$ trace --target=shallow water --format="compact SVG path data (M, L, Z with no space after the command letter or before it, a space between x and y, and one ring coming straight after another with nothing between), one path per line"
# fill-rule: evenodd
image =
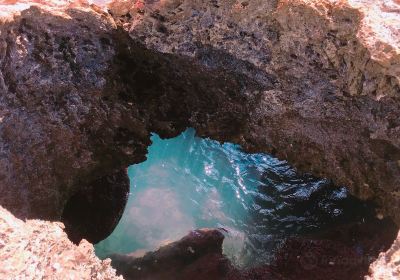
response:
M173 139L163 140L156 135L152 137L153 144L149 148L148 159L143 163L129 167L128 172L131 182L131 191L128 203L121 221L109 237L95 246L97 255L102 258L114 253L133 253L139 255L146 251L155 249L164 244L179 239L193 229L207 227L220 227L228 231L224 244L224 253L238 266L246 266L269 262L285 238L291 236L318 232L336 224L363 220L367 216L371 214L367 205L349 196L344 187L335 187L327 180L316 179L308 175L300 175L285 162L264 154L245 154L238 145L220 143L207 139L197 138L193 129L189 129L181 135Z

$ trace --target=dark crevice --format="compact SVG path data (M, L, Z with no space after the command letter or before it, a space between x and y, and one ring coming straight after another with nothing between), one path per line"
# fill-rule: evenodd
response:
M114 229L120 220L126 204L129 190L129 180L125 170L122 170L101 178L84 188L82 188L76 193L70 197L66 204L62 215L61 220L65 225L68 236L73 243L79 243L82 237L93 243L97 243L109 235Z

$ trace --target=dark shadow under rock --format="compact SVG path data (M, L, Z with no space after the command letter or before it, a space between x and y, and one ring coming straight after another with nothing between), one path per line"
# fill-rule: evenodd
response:
M376 219L361 223L357 223L338 226L328 230L324 233L304 238L293 238L288 240L276 255L276 259L269 269L279 272L286 279L309 280L307 279L322 280L339 280L346 279L351 280L360 279L364 279L364 275L368 274L369 265L377 258L380 252L388 249L397 235L398 228L391 220L387 219L382 220Z
M68 236L73 242L78 243L83 238L87 239L94 243L99 242L111 233L117 225L123 213L128 198L129 188L129 180L125 170L122 170L101 178L95 181L86 187L81 189L76 193L67 201L61 220L65 225Z

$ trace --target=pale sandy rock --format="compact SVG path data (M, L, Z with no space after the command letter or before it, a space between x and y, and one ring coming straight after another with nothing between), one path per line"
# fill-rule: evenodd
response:
M58 279L62 280L73 279L98 279L106 280L117 279L122 280L122 277L117 277L113 268L111 268L109 259L102 261L95 256L93 246L84 239L78 246L74 244L68 239L66 234L63 230L64 227L62 223L37 220L29 220L25 222L16 218L5 209L0 206L0 279Z
M363 15L358 35L371 54L371 58L386 68L386 73L395 76L399 82L400 80L400 5L400 1L396 0L348 0L349 5L354 8L359 10Z
M380 254L377 260L370 265L370 274L364 278L367 280L395 280L400 279L400 233L389 250Z
M386 96L400 96L399 88L392 89L394 84L400 85L400 5L397 1L383 0L300 0L293 1L281 0L275 15L280 24L284 27L283 35L291 49L296 48L295 43L302 42L301 46L313 45L313 50L319 54L325 68L329 68L329 64L333 64L335 68L344 73L342 82L338 80L337 84L352 95L369 95L378 100Z
M385 68L386 74L392 75L400 81L400 22L399 18L400 14L400 1L396 0L307 0L285 1L280 0L280 5L285 6L289 6L303 3L329 18L333 14L328 14L333 10L340 10L353 9L353 11L349 11L348 15L353 14L354 20L360 14L360 21L356 22L358 31L357 37L363 45L368 50L372 60L378 62L381 66ZM332 19L334 20L335 16L334 13Z
M20 12L29 8L32 6L36 6L51 13L66 16L64 11L69 8L77 8L82 10L86 10L90 9L90 2L85 0L53 0L49 1L41 0L0 0L0 19L7 20L12 20L12 17L18 15Z

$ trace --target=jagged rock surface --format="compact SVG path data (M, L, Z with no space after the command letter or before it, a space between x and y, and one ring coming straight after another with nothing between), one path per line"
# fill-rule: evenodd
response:
M10 210L19 218L38 218L59 221L67 202L76 192L91 188L96 178L85 179L96 166L96 153L86 148L96 136L95 131L100 129L107 130L107 125L102 121L107 113L113 112L112 108L108 110L100 106L99 91L104 88L105 80L104 73L109 65L105 62L112 60L114 52L107 44L107 32L113 28L112 22L105 16L95 12L87 6L69 10L69 2L65 1L63 6L41 5L27 9L20 3L8 7L15 7L15 13L4 18L0 26L0 120L1 173L0 186L2 194L0 201L2 206ZM110 232L119 219L113 216L111 223L91 226L106 229L106 234ZM97 173L97 180L107 180L107 176L116 172L114 168ZM122 212L126 195L115 204L115 211ZM114 148L115 153L110 153L98 147L100 153L117 157L121 149ZM115 127L119 127L120 118L116 112L113 116ZM130 188L125 179L125 191ZM25 8L18 12L20 5ZM110 197L110 201L118 199ZM91 200L97 200L94 195ZM93 240L99 239L94 235Z
M243 146L250 151L263 151L272 153L305 171L311 171L318 176L332 178L337 184L346 185L357 196L365 199L372 198L379 202L386 212L398 220L400 173L400 109L399 105L400 91L400 3L396 1L355 0L343 1L326 0L266 1L201 1L170 0L166 1L135 1L133 5L128 1L115 1L119 4L110 4L110 12L133 38L158 51L190 56L195 58L209 68L223 68L250 75L262 83L261 76L246 72L245 64L255 66L264 74L268 73L274 81L273 87L267 89L257 97L257 105L250 109L249 116L243 131L238 138ZM230 55L234 60L225 59L221 54ZM201 134L207 135L207 131L201 130Z
M370 265L370 275L366 276L366 280L395 280L400 278L400 234L399 234L389 250L380 254L377 260Z
M115 227L126 203L127 181L123 173L127 165L144 161L151 131L166 137L175 136L190 125L201 135L242 144L247 151L269 152L288 161L300 169L331 178L338 184L347 185L357 197L375 199L387 214L400 221L400 129L399 46L400 4L398 0L387 1L359 0L337 1L296 0L208 1L197 0L135 1L118 1L110 6L111 16L98 7L79 1L0 1L0 199L0 204L21 218L64 219L71 235L77 241L84 236L94 241L104 238ZM77 209L90 214L82 217L73 214ZM108 219L100 219L104 213L109 213ZM38 7L28 8L32 3L38 3Z
M58 222L48 222L37 220L29 220L25 222L16 218L4 208L0 207L0 279L76 279L123 280L122 277L116 276L115 271L110 265L110 259L101 261L95 256L93 245L83 239L78 246L72 243L63 230L64 228L63 224Z
M255 91L265 86L241 74L233 75L228 71L204 69L190 59L150 51L133 42L125 32L118 29L112 18L97 8L83 7L54 12L37 7L22 11L0 25L1 92L0 97L1 116L0 131L0 144L2 156L0 160L0 204L21 218L62 219L74 240L84 237L94 242L106 237L116 225L124 208L129 188L125 169L131 164L144 161L150 141L151 132L157 132L163 137L174 137L190 126L206 129L210 135L225 140L233 140L245 122L248 112L246 91Z

